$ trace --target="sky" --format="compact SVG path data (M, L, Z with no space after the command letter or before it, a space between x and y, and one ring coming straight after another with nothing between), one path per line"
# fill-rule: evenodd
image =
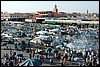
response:
M14 13L15 12L29 13L33 13L37 11L53 11L54 6L56 3L58 10L58 12L63 12L70 13L74 12L81 13L86 13L87 9L89 10L89 13L99 13L99 1L1 1L1 11L4 12Z

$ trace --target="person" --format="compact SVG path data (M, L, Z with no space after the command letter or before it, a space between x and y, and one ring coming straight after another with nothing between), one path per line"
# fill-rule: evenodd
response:
M62 54L61 57L62 61L64 58Z
M48 58L47 55L48 57L48 53L46 53L46 58Z
M31 60L31 49L29 52L29 57Z
M10 66L8 65L9 61L9 60L6 56L4 59L4 65L6 66Z
M28 41L28 48L30 48L30 43Z
M14 63L15 66L17 63L17 59L18 61L17 57L14 57L13 63Z
M37 59L35 55L34 54L34 59Z
M61 59L61 66L63 66L63 59Z
M8 59L9 57L8 53L4 54L4 57Z
M51 57L50 59L50 64L54 63L53 62L53 59Z
M43 63L44 61L44 56L42 55L41 54L40 58Z
M14 57L16 55L16 51L14 51L13 53Z
M39 55L38 56L37 54L36 59L39 59Z
M9 59L12 60L14 59L14 55L12 54Z
M85 66L85 62L83 60L82 66Z
M60 58L61 66L63 66L63 60L64 58L62 54L61 53Z
M59 53L57 58L60 59L61 53Z
M99 58L97 58L96 61L96 66L100 65L99 64Z
M24 51L26 47L26 45L25 41L22 41L22 45L23 45L22 47L22 51Z
M22 62L21 58L18 59L18 64L15 66L19 66L20 62L21 64Z
M32 56L34 59L34 53L35 53L33 49L32 51Z
M83 66L82 65L79 61L79 66Z
M92 63L90 62L89 61L88 66L92 66Z
M84 51L86 50L82 51L82 56L85 61L86 52Z
M50 52L48 50L48 58L50 58Z
M12 50L10 46L10 56L12 54Z
M71 60L72 61L74 61L74 57L72 55Z
M9 62L9 66L13 66L13 60L10 60Z
M57 53L54 53L54 57L57 58Z
M64 67L66 63L66 59L64 57L63 62Z
M93 56L93 64L95 67L96 63L96 58L97 60L96 56Z
M15 43L15 49L17 49L17 43Z
M72 51L73 51L73 54L76 54L76 51L74 47Z

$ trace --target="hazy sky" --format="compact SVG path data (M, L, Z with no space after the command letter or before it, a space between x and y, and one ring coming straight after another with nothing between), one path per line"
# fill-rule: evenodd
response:
M56 3L58 10L58 12L63 12L70 13L75 12L82 13L86 13L87 8L89 11L89 13L99 13L99 1L1 1L1 11L4 12L6 11L10 13L19 12L28 12L26 13L30 12L31 14L31 12L42 11L53 11L54 6Z

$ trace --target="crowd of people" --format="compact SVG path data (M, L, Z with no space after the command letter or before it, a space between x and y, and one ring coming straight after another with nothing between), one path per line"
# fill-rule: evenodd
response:
M43 63L45 58L46 60L48 58L50 60L50 64L52 64L54 59L58 59L59 61L59 58L62 66L64 65L71 64L74 60L75 62L74 58L76 57L80 57L83 58L82 61L77 61L79 66L95 66L99 65L99 49L95 51L92 49L90 48L87 52L85 49L79 50L71 50L70 48L66 49L66 53L53 53L53 54L50 52L49 51L45 54L43 54L44 50L47 50L45 49L39 48L33 49L35 48L30 48L26 50L26 53L28 53L28 58L32 59L36 58L34 59L40 59ZM4 54L4 61L1 62L1 66L16 66L23 62L26 58L24 57L17 57L16 51L14 51L10 50L10 56L7 52L7 54ZM52 58L49 56L54 56ZM24 48L24 51L22 50L24 53L25 49ZM38 51L41 50L41 52ZM36 55L37 54L39 55Z
M77 65L82 66L95 66L99 65L99 48L98 50L94 50L90 48L87 52L85 49L75 50L74 49L72 50L69 48L65 50L64 49L62 54L61 52L58 53L53 53L49 52L49 51L44 54L43 52L44 52L45 49L46 51L47 45L46 47L45 45L46 48L42 49L41 47L42 52L41 50L41 52L38 52L38 51L40 48L31 49L30 45L30 41L27 46L29 46L27 48L29 49L26 49L25 41L22 41L22 46L21 43L17 42L19 43L14 43L15 47L15 51L16 50L20 44L22 47L21 51L25 52L25 49L27 54L28 52L28 58L32 59L36 58L34 59L39 59L43 62L45 62L44 58L45 59L49 59L49 63L52 64L53 64L54 60L55 59L59 60L61 64L61 66L72 65L74 64L72 63L76 60L74 58L78 57L79 59L81 56L82 60L78 61L76 61ZM10 51L10 56L9 53L5 54L4 55L4 61L1 61L1 66L19 66L19 64L23 62L23 61L27 59L25 57L21 58L23 57L19 57L15 56L17 55L16 51L14 53L11 49ZM34 29L38 27L34 26ZM53 49L56 49L54 46ZM35 30L36 32L39 30ZM61 49L58 51L62 51ZM71 29L68 30L71 31ZM27 32L29 32L28 29ZM38 54L40 55L35 55ZM49 57L52 56L54 57ZM42 25L41 23L40 25ZM37 26L39 26L38 24ZM30 25L29 27L31 27ZM43 28L45 28L44 26ZM34 38L33 36L32 38ZM40 47L39 45L38 47ZM37 50L37 53L36 51Z
M25 58L19 57L16 56L16 52L14 51L13 53L13 50L10 54L10 57L8 53L4 54L4 61L1 61L1 66L17 66L23 61L21 60L25 60Z

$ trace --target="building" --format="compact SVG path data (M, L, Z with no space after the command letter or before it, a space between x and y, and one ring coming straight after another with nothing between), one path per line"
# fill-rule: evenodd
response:
M66 17L70 18L73 17L77 18L78 14L68 14L64 12L58 12L58 9L56 4L55 3L53 10L54 11L37 11L33 17L33 18L40 17L44 18L45 16L45 18L50 17L48 18L54 17L55 18L64 17L68 18Z
M10 18L32 18L33 14L31 13L12 13L14 14L10 14Z
M42 16L46 16L54 12L50 11L37 11L36 14Z
M10 21L12 20L13 21L17 19L18 20L24 20L26 17L28 19L33 18L33 13L13 13L3 12L5 13L1 12L1 20L9 20L7 21L11 20Z
M37 11L33 17L34 19L35 16L42 17L57 17L58 13L57 5L55 5L53 11Z
M10 17L10 13L6 12L2 13L4 12L1 12L1 20L5 19L9 19Z

